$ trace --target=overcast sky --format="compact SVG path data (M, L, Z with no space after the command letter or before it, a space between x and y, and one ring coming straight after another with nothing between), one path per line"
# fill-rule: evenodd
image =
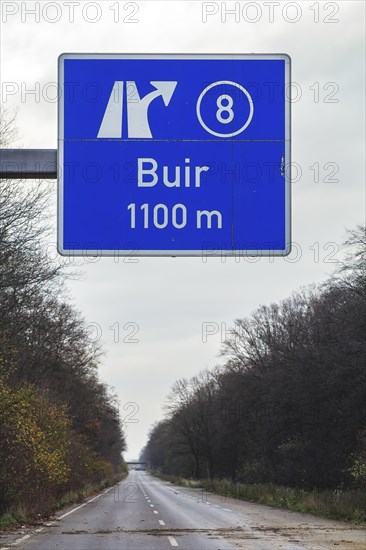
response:
M97 2L19 2L2 0L1 5L1 101L8 109L18 111L19 145L29 148L57 148L57 108L51 84L57 80L57 57L65 52L172 53L288 53L292 59L292 75L300 99L292 104L292 160L301 167L302 177L293 184L292 221L294 251L289 258L263 258L258 261L210 258L205 263L199 258L142 258L137 261L107 258L83 263L83 279L68 283L71 299L87 320L94 335L100 337L106 352L100 368L101 378L116 389L121 405L122 416L127 417L128 458L135 458L144 444L151 424L162 417L161 406L173 382L178 378L191 376L218 363L222 329L229 328L234 319L246 316L258 306L285 298L296 288L324 280L341 257L338 248L348 228L364 220L364 53L365 5L363 1L325 2L226 2L226 9L238 8L236 14L225 14L223 2L177 1ZM208 323L218 333L201 340L203 323ZM314 181L315 163L319 163L319 182ZM24 93L30 89L40 90L36 96ZM38 10L39 22L28 10Z

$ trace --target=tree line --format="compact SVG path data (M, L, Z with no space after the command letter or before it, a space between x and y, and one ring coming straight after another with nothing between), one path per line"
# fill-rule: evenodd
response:
M66 278L74 275L64 262L52 259L45 245L49 240L50 228L48 221L53 188L45 182L33 182L0 180L0 513L20 508L39 513L50 510L56 500L69 491L77 491L89 484L97 484L118 474L123 466L122 452L125 448L125 439L120 421L117 401L110 388L99 380L97 372L101 351L91 338L84 320L67 298L64 282ZM7 147L14 137L14 122L2 112L0 132L0 147Z
M366 312L365 308L366 286L366 243L365 228L360 226L348 233L344 260L333 275L323 284L296 291L282 302L260 307L250 316L236 321L221 350L224 364L203 372L189 380L181 379L175 383L167 400L165 417L152 428L148 442L142 454L153 470L164 474L197 479L228 479L243 483L271 483L307 489L328 489L364 486L366 478L366 438L365 421L366 385L365 358Z

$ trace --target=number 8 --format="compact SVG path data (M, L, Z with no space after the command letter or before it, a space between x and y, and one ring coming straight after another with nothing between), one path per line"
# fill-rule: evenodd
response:
M223 95L219 96L216 102L218 109L216 115L217 120L221 123L226 124L230 123L234 118L234 113L232 109L234 103L232 97L226 94L221 94ZM228 116L224 118L222 115L223 112L228 113ZM227 101L227 105L223 105L223 100Z

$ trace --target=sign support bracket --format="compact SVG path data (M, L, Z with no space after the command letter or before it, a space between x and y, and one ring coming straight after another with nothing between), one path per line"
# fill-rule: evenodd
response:
M57 179L57 149L0 149L0 179Z

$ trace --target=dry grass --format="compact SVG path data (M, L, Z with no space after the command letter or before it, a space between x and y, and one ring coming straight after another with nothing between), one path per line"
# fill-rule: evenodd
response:
M239 500L244 500L300 512L304 512L323 517L339 520L349 521L358 524L366 524L366 492L361 490L353 491L349 490L319 491L315 490L311 491L269 484L236 484L230 481L189 480L165 475L158 475L163 479L182 486L200 488L206 491L218 494L224 498L229 497Z
M9 509L7 512L0 516L0 532L4 532L21 527L22 525L41 521L56 511L70 505L81 502L87 498L100 492L106 488L114 485L126 477L127 473L123 472L122 474L113 477L96 484L89 484L80 489L67 491L64 495L53 503L45 517L41 517L38 513L36 517L33 510L28 508L23 505L20 505L15 508Z

